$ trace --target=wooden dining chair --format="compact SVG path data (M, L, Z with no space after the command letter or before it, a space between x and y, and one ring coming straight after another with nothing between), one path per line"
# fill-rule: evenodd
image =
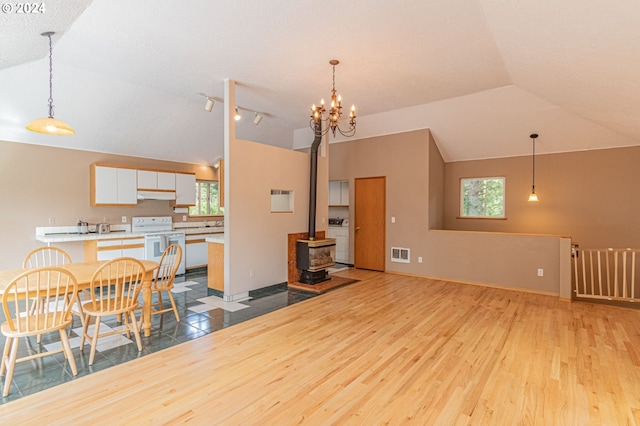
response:
M72 262L70 255L65 251L59 248L51 246L43 246L45 247L40 247L33 250L27 254L23 262L23 269L51 266L61 266Z
M26 255L23 264L23 268L25 269L50 266L63 266L72 263L70 255L65 251L59 248L51 246L43 246L33 250ZM82 309L80 294L76 302L76 303L72 308L72 313L80 318L83 326L84 326L84 315ZM42 340L38 337L38 344Z
M177 244L171 244L165 250L162 255L151 286L151 292L157 294L157 302L151 304L151 316L173 311L177 321L180 320L177 308L171 291L174 286L174 280L182 258L182 248ZM165 308L163 302L162 292L167 293L171 306ZM143 322L143 317L141 314L140 323L140 328L142 328Z
M129 339L133 331L139 351L143 350L135 313L139 306L138 297L141 290L145 272L144 266L139 260L128 257L121 257L107 262L97 269L92 278L90 284L91 299L83 304L83 310L85 314L85 318L80 345L80 350L84 349L85 340L89 339L91 347L89 365L93 365L97 343L99 338L111 335L126 333ZM124 328L101 334L99 333L100 321L104 316L122 316ZM92 335L88 334L92 316L96 319Z
M68 271L59 267L42 267L28 270L15 277L7 286L2 296L2 307L6 320L0 327L1 332L6 338L0 369L0 375L6 375L3 391L4 398L8 395L13 377L15 364L21 362L63 352L69 363L73 376L77 375L77 369L65 328L72 323L71 308L77 299L77 282L75 277ZM27 338L31 336L38 336L58 330L63 348L58 350L35 353L21 358L17 358L20 338ZM34 300L38 306L33 310Z

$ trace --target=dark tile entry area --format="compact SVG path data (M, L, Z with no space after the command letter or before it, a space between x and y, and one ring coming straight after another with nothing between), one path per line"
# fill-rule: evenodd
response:
M191 273L176 278L176 290L173 294L179 311L180 321L176 321L172 312L152 317L151 337L143 337L143 350L138 352L133 334L129 340L126 336L116 336L102 345L100 339L93 366L88 366L89 348L86 344L84 352L80 352L78 345L81 326L79 318L75 317L70 338L79 374L74 378L62 353L55 355L16 364L13 380L9 396L0 400L0 404L5 403L122 363L205 335L316 296L311 293L288 289L285 283L250 292L250 300L225 304L215 298L221 294L207 288L206 271ZM42 342L38 344L35 337L20 341L19 357L32 353L46 350L47 345L58 345L59 336L55 332L42 337ZM117 323L113 320L103 322L105 326L118 327ZM5 338L0 334L0 344L4 349ZM4 315L0 312L0 322L4 322ZM206 298L205 302L197 300Z

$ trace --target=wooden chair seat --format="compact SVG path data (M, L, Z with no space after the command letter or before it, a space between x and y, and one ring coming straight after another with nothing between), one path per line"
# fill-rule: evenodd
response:
M49 332L57 331L60 326L67 327L71 325L73 320L70 316L66 321L59 324L55 323L54 317L57 313L47 313L39 316L36 320L24 318L14 319L16 325L16 329L11 328L7 322L3 323L0 327L2 334L8 337L24 337L48 333Z

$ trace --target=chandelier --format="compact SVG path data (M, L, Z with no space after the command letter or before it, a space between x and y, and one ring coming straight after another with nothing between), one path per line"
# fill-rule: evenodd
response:
M342 135L346 137L350 137L354 135L356 131L356 124L355 105L352 105L349 115L349 121L341 120L342 110L342 100L340 95L336 93L335 82L335 67L340 63L337 59L328 61L333 68L333 86L331 92L331 105L329 111L325 110L324 99L322 99L319 108L314 104L311 108L312 113L311 115L310 126L316 134L325 135L330 129L335 138L336 130ZM324 123L328 124L325 126L321 125Z

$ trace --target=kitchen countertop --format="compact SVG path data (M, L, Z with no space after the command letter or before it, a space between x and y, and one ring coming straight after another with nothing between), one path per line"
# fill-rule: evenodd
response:
M52 243L71 242L84 241L101 240L118 239L144 237L145 233L141 232L132 232L128 230L113 230L109 233L103 234L92 232L85 234L79 234L76 232L39 233L38 227L36 230L36 240L47 243ZM187 227L174 229L177 232L183 232L187 235L194 234L203 234L207 233L214 234L224 232L224 227L205 227L197 226L199 227L185 228Z
M186 235L194 234L223 233L224 231L224 227L195 227L191 228L177 228L173 230L178 231L184 231Z
M205 241L208 243L213 243L224 244L224 234L219 234L215 235L205 238Z

